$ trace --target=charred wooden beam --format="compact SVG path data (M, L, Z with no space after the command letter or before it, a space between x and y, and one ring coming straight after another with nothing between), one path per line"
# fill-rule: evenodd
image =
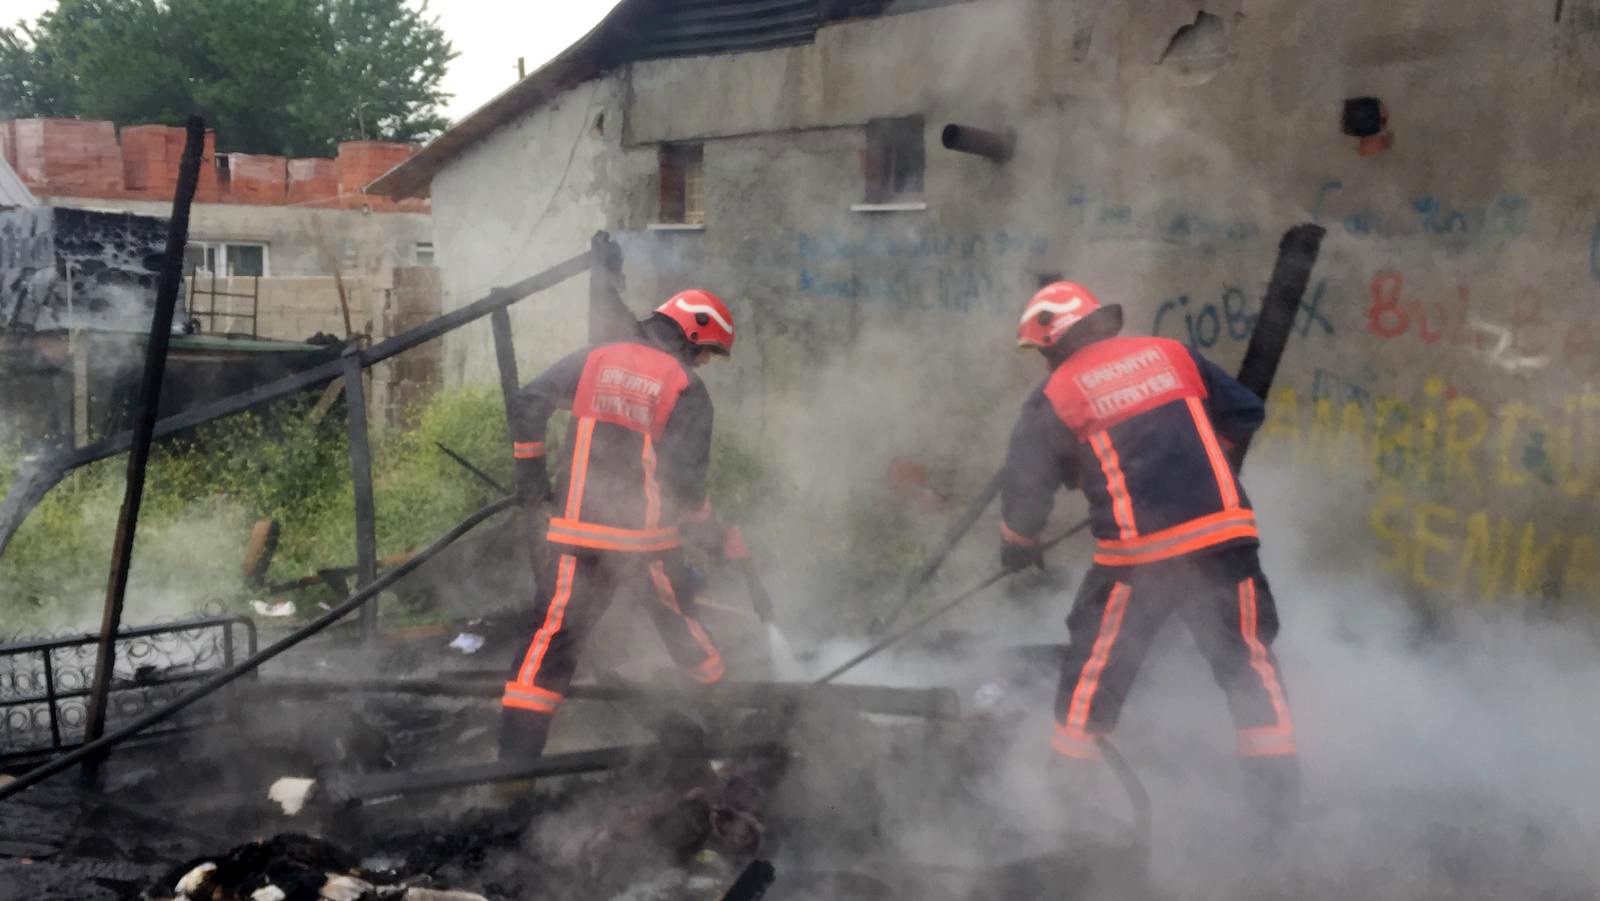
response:
M776 870L772 863L758 858L747 865L735 882L722 897L721 901L760 901L774 882L776 877Z
M849 684L814 685L807 683L732 682L680 691L655 691L618 685L574 684L564 693L568 699L615 702L652 698L669 698L679 703L749 709L780 708L796 704L840 705L863 713L935 719L954 719L960 715L959 697L951 688L910 688ZM436 697L497 698L504 688L504 675L473 673L464 677L383 679L379 678L323 679L293 677L274 678L256 682L253 689L267 696L317 698L350 693L397 693Z
M528 760L496 761L453 768L418 772L397 772L356 776L323 784L324 797L337 804L348 804L410 794L447 790L491 783L535 780L545 778L607 771L667 752L658 744L616 746L550 755ZM782 749L771 742L747 742L719 749L709 747L704 753L708 759L774 752Z
M508 430L513 429L515 396L520 388L509 314L504 307L492 312L490 317L503 402L507 419Z
M342 356L344 387L347 410L347 430L354 502L356 573L356 587L360 589L369 586L377 577L376 516L363 372L359 348L352 346ZM378 605L375 599L362 607L360 615L362 638L368 642L375 641L378 635Z
M328 779L323 786L327 799L336 804L356 803L401 795L446 790L490 783L531 780L556 776L585 774L615 769L653 750L654 745L626 745L544 756L529 760L496 761L447 769L418 772L396 772L356 776L344 781Z
M123 612L138 519L142 503L146 469L155 432L174 314L182 277L182 261L187 242L191 204L197 187L205 130L204 120L198 116L189 116L163 259L159 273L155 302L132 429L124 498L114 541L93 686L87 715L86 736L90 742L102 735L107 717L107 702L115 665L115 646ZM98 782L99 756L87 757L83 775L88 783Z
M0 801L5 799L137 735L166 720L256 670L267 662L332 625L448 547L473 528L495 515L515 506L516 499L508 497L491 503L465 519L410 559L380 576L366 588L356 592L309 623L232 668L217 674L175 699L165 707L135 719L100 738L24 774L11 783L0 785Z
M545 290L590 269L590 253L586 251L510 286L492 290L486 297L360 351L362 366L370 366L443 335L535 293ZM39 501L73 469L119 454L133 446L131 433L121 433L63 453L24 460L0 505L0 555L18 528ZM157 421L153 435L157 439L220 418L249 410L341 377L344 365L341 360L332 360L275 381Z

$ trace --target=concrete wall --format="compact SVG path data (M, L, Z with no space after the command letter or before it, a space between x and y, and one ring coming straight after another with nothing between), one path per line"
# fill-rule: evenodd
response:
M269 245L269 274L275 277L300 277L330 275L335 265L343 272L387 282L389 268L416 264L415 245L433 241L432 217L424 213L366 213L359 210L326 210L294 207L196 203L191 209L190 240L263 242ZM67 207L130 212L164 218L170 214L171 202L77 198L51 198L51 204Z
M593 232L606 227L619 179L610 172L621 152L623 79L614 75L577 86L557 101L474 145L434 179L434 190L448 197L444 204L434 202L436 260L443 273L444 308L455 309L480 298L497 286L508 285L586 250ZM586 332L587 279L580 277L511 308L521 369L546 365L581 342ZM445 341L446 380L493 380L495 363L487 320L457 331Z
M341 280L353 330L371 344L425 323L441 314L439 270L433 267L397 267L391 288L357 277L348 277ZM286 278L272 277L259 280L257 337L302 342L320 333L342 339L347 335L339 293L341 284L332 277ZM428 400L441 386L442 342L435 339L374 367L370 403L385 412L385 422L398 422L408 409ZM225 294L250 295L256 286L252 278L201 279L192 303L196 309L209 309L213 302L218 313L249 314L253 302L247 297L220 297ZM200 317L204 333L249 332L248 319L217 317L214 328L207 317Z
M346 333L337 280L330 277L262 278L259 283L257 337L281 340L304 341L320 332L342 339ZM192 300L191 316L212 306L220 313L249 315L253 304L248 296L254 289L254 280L248 278L214 279L202 277L196 282L194 295L186 297L186 302ZM343 278L343 284L354 333L384 337L384 290L358 278ZM218 317L214 329L207 317L201 315L202 333L249 333L249 320ZM228 294L246 295L242 297L222 296Z
M157 269L164 254L165 222L155 218L123 214L108 214L50 207L0 211L0 331L27 332L77 328L118 331L146 330L153 312Z
M1316 4L1255 0L1202 3L1178 0L1145 4L980 0L937 10L829 26L807 47L638 64L572 91L465 153L433 180L447 306L458 304L582 248L594 227L611 228L625 247L628 301L642 311L674 289L698 282L731 300L742 331L734 362L707 370L722 423L760 436L787 464L832 457L826 483L876 478L889 457L910 454L940 466L985 470L997 460L1014 407L1039 373L1037 361L1009 355L1017 310L1044 274L1065 273L1126 307L1129 330L1183 339L1228 368L1237 365L1282 231L1305 220L1330 230L1258 449L1261 456L1344 488L1311 542L1333 558L1372 559L1417 590L1470 597L1551 596L1588 604L1600 591L1595 505L1600 495L1600 317L1600 202L1588 160L1600 122L1600 1L1568 0L1560 7L1426 0ZM914 113L927 117L925 211L860 213L865 120ZM666 140L704 140L707 227L701 232L653 232L656 143ZM544 360L577 343L583 287L576 283L556 303L524 308L518 328ZM948 122L1018 130L1017 157L1002 166L939 148L939 129ZM1392 148L1367 156L1339 127L1345 97L1378 95L1389 109ZM488 378L491 359L486 328L451 347L450 378Z

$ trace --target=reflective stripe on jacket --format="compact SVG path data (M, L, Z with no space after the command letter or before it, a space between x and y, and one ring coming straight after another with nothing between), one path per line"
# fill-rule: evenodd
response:
M1257 543L1254 513L1226 453L1259 426L1265 414L1261 400L1217 367L1175 341L1160 338L1118 337L1092 342L1068 357L1027 401L1011 438L1002 490L1003 537L1011 541L1035 539L1043 529L1053 505L1054 491L1063 484L1081 489L1090 503L1091 531L1098 540L1095 563L1132 566L1228 545Z
M557 408L571 410L572 418L560 457L564 464L548 535L550 542L583 549L642 553L659 552L678 546L678 519L703 507L713 411L704 385L685 363L672 354L639 340L590 347L561 360L519 392L514 411L514 452L520 460L531 446L542 452L547 421Z

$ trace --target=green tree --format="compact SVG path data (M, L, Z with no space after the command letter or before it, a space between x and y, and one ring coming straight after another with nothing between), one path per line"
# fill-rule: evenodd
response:
M189 112L200 112L217 131L221 150L292 155L328 154L341 139L417 141L446 127L438 106L448 96L438 87L454 53L437 24L401 0L64 0L33 23L0 29L0 115L105 118L121 124L180 124Z

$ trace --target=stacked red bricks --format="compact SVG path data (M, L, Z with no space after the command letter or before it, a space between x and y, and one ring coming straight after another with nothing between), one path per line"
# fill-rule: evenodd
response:
M146 200L170 200L175 190L177 169L184 142L183 128L151 125L124 127L119 134L111 122L62 119L0 120L0 153L26 184L40 198L63 197ZM430 208L427 199L394 200L364 193L366 186L415 152L413 145L366 141L340 143L336 158L287 159L283 157L237 153L217 155L214 132L208 132L196 202L426 212Z

